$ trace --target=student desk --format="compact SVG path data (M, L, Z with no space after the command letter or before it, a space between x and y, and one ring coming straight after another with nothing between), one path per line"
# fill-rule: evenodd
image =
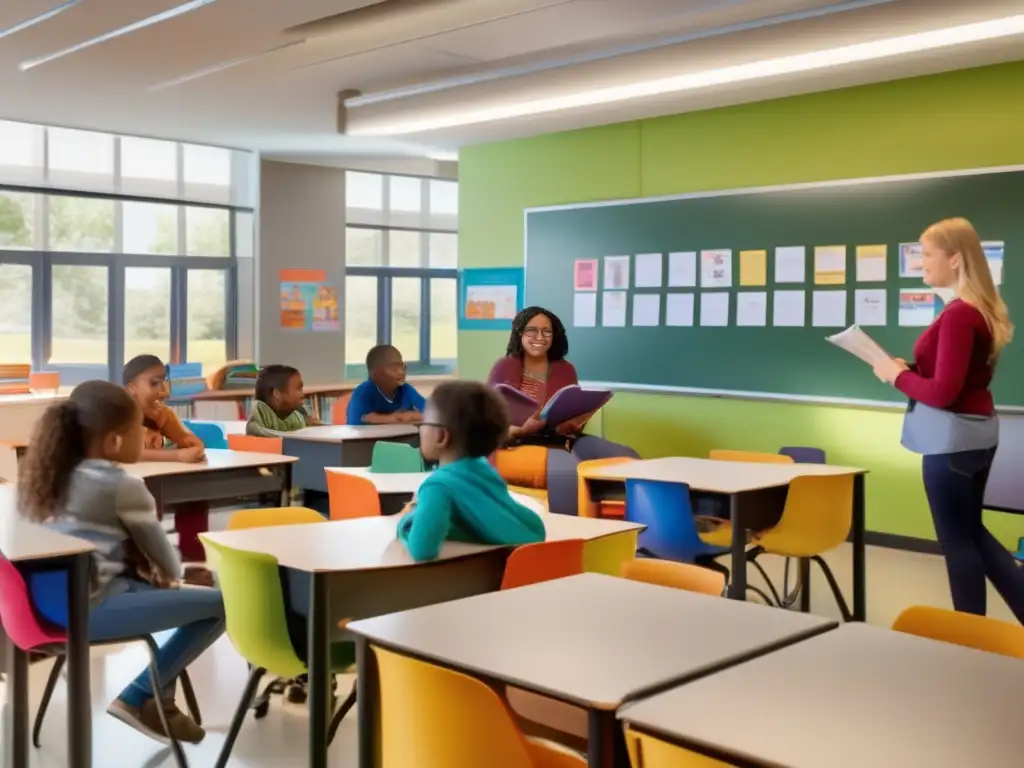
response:
M24 394L22 395L0 395L0 442L27 445L37 421L51 404L65 400L67 396L51 394Z
M736 765L796 768L879 768L997 766L1020 765L1024 747L1018 703L1024 686L1024 667L1020 660L860 624L846 624L839 629L644 700L620 711L620 718L638 729Z
M327 493L325 467L370 467L374 442L381 440L406 443L415 446L419 446L418 429L415 425L394 424L389 425L339 426L317 426L280 434L284 441L284 454L298 458L294 474L295 487Z
M866 470L852 467L797 463L778 464L738 462L680 457L633 461L598 468L589 472L586 480L591 497L597 500L624 498L623 487L626 479L644 479L687 484L692 491L728 498L732 529L730 598L746 600L746 565L745 554L749 524L752 516L767 507L781 508L788 485L794 477L806 475L854 475L852 527L853 563L853 617L857 622L866 620L865 494L864 487ZM808 610L809 592L804 589L802 608Z
M837 623L820 617L594 574L582 575L351 623L348 628L357 638L357 693L360 768L379 766L377 741L379 697L379 681L371 646L380 646L484 679L487 683L513 686L585 708L588 712L588 763L594 768L628 766L622 733L615 719L616 710L626 702L764 654L834 628ZM728 705L709 710L725 722L743 723L730 714Z
M92 764L92 731L88 627L91 555L94 548L90 543L21 520L16 512L14 486L0 486L0 552L24 571L35 569L63 569L69 572L68 590L67 705L68 765L72 768L90 768ZM4 633L0 632L7 669L8 700L2 741L11 740L5 749L12 768L27 768L29 759L28 655L15 648Z

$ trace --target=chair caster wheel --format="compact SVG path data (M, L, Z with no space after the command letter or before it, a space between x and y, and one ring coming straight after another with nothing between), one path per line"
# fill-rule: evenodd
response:
M254 718L258 720L265 718L269 711L269 700L265 700L260 702L253 707L254 711Z

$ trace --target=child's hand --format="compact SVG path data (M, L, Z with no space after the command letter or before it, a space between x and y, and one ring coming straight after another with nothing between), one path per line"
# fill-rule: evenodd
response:
M205 448L201 445L185 448L179 448L176 452L176 457L179 462L186 463L199 463L205 460Z

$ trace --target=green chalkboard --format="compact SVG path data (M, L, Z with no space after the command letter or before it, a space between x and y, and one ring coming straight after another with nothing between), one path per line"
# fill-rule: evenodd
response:
M842 329L811 326L813 291L839 288L847 292L847 324L854 323L854 293L856 289L886 288L887 326L864 329L892 354L911 358L913 343L923 328L898 326L899 291L922 287L921 279L899 277L899 245L916 241L927 225L944 218L963 215L973 222L983 240L1003 241L1007 250L1001 292L1017 322L1024 325L1024 267L1016 264L1024 247L1024 170L923 178L900 178L782 188L531 210L526 212L526 302L546 307L560 316L569 330L571 360L586 381L779 395L899 402L902 398L893 388L878 382L866 365L824 341L824 337ZM637 289L631 269L626 327L602 327L599 292L598 327L573 327L575 261L615 255L663 253L663 276L667 276L669 252L732 249L732 275L728 327L632 327L632 304L637 293L660 293L663 324L667 292L694 291L698 324L702 287ZM1024 406L1024 337L1008 347L1000 359L993 387L998 404ZM842 286L813 285L815 246L847 245L846 282ZM773 327L772 307L775 290L806 290L804 327ZM775 248L807 246L806 278L804 284L775 284ZM887 245L886 282L856 283L856 245ZM741 291L767 291L767 326L736 327L736 294ZM738 287L741 250L767 250L767 286ZM603 290L604 268L598 270Z

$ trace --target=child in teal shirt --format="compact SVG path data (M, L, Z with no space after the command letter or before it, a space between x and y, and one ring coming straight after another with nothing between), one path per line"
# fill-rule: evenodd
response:
M518 545L544 541L545 527L540 516L517 502L509 493L507 485L487 459L497 448L508 432L508 417L504 403L494 390L480 383L459 381L442 384L436 389L426 406L420 432L421 452L426 460L439 462L439 467L420 486L413 508L399 523L398 533L415 561L435 559L445 540L504 545Z

